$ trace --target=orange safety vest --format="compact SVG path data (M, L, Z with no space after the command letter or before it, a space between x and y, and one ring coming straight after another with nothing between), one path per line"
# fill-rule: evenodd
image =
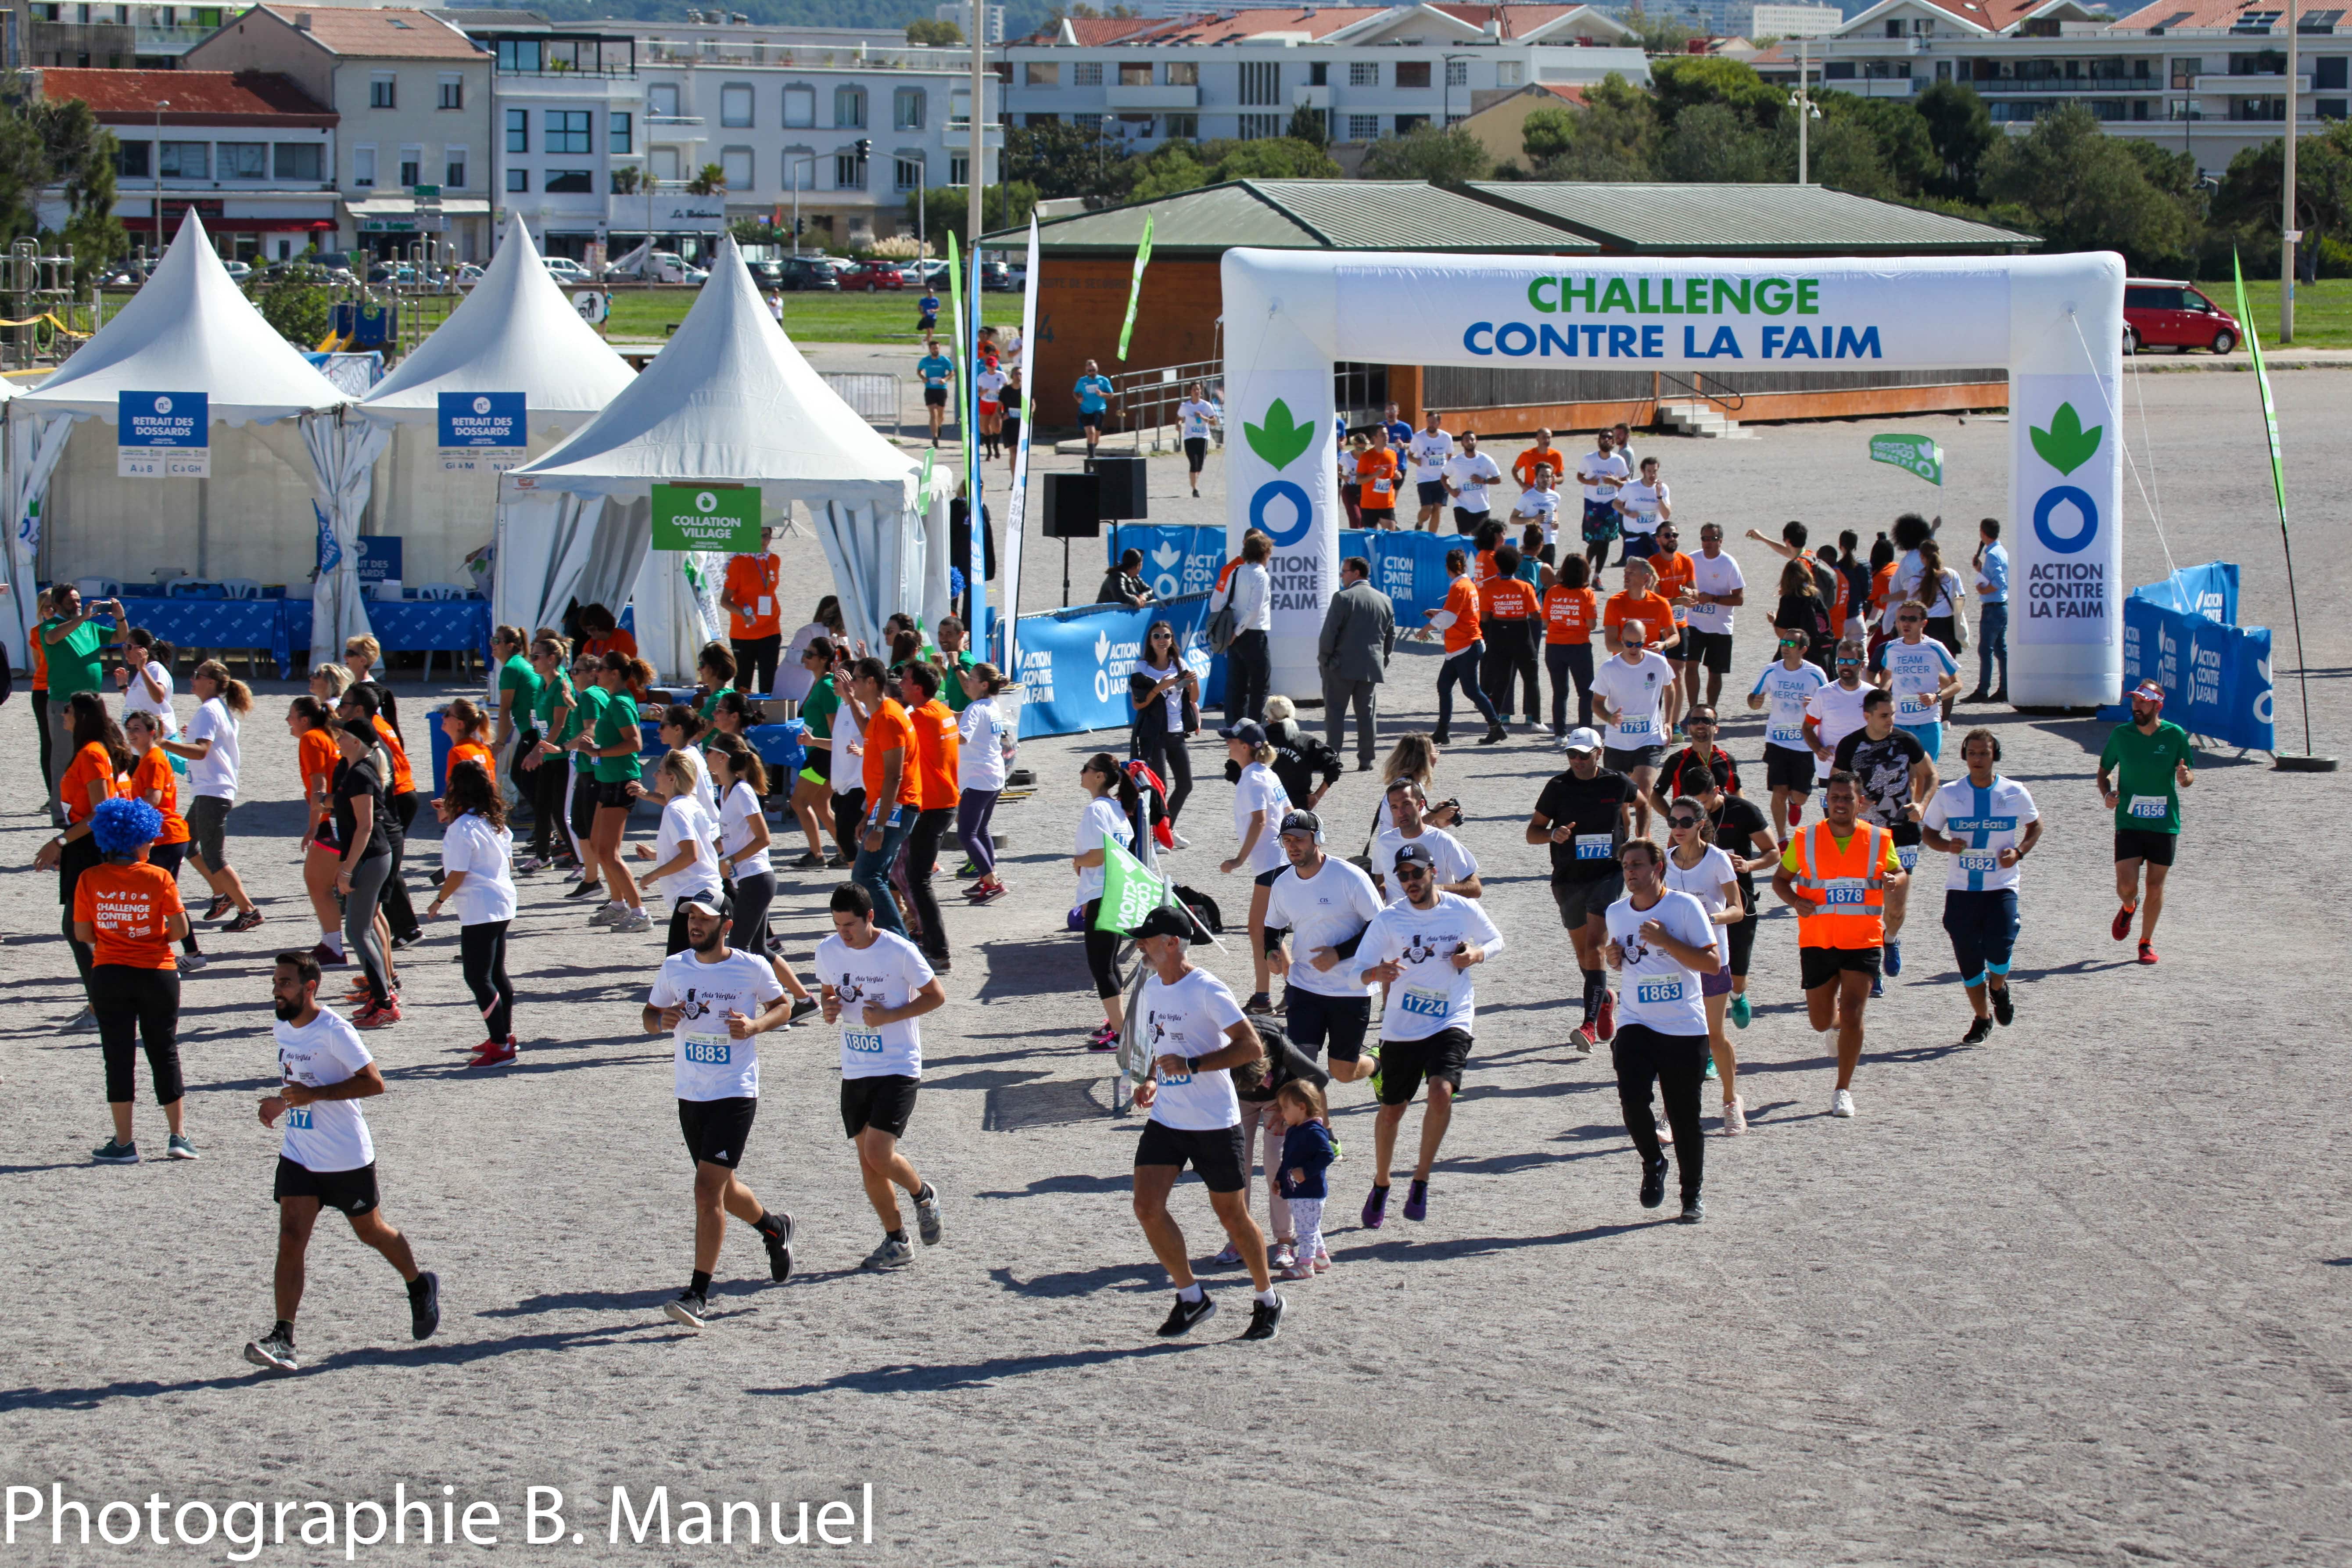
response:
M1883 945L1885 891L1884 828L1860 821L1843 848L1839 847L1825 819L1800 833L1800 870L1793 882L1802 897L1817 905L1820 912L1799 915L1800 947L1859 950Z

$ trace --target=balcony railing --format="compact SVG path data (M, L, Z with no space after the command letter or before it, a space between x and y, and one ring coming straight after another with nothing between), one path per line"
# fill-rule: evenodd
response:
M2166 90L2163 79L2151 76L2099 75L2095 76L2032 78L2018 77L1973 79L1966 84L1981 95L2017 93L2042 94L2074 92L2091 93L2152 92Z
M665 39L641 41L641 65L698 66L702 65L767 66L806 69L969 71L971 57L969 48L913 47L858 49L855 47L825 47L708 41L694 43Z

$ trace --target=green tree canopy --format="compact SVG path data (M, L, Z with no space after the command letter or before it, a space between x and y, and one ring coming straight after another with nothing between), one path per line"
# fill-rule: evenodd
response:
M1772 137L1757 130L1740 111L1724 103L1707 102L1685 108L1662 139L1658 161L1658 171L1671 181L1700 183L1760 183L1789 178L1781 172L1779 150Z
M107 264L129 252L129 239L115 214L117 142L82 100L35 99L0 93L0 244L41 233L37 205L44 192L54 191L65 201L68 220L58 238L73 247L77 286L86 287Z
M1403 137L1384 137L1368 147L1360 173L1365 179L1425 180L1442 185L1457 187L1492 174L1495 158L1474 134L1459 125L1443 130L1423 123Z
M1525 142L1538 179L1616 182L1654 180L1659 144L1659 120L1651 95L1629 84L1622 75L1612 71L1597 85L1586 90L1584 110L1576 113L1540 109L1528 115L1530 125L1540 121L1541 128ZM1564 131L1567 144L1552 152L1554 140Z
M1685 56L1653 61L1651 69L1658 121L1670 127L1685 110L1703 104L1720 104L1739 112L1756 129L1766 130L1776 124L1788 99L1787 89L1766 83L1752 68L1742 62L1712 56Z
M1928 195L1973 203L1977 198L1981 160L2002 135L1994 128L1983 100L1971 87L1957 82L1938 81L1918 95L1916 110L1926 124L1937 171L1926 186Z
M964 44L965 38L960 26L952 21L943 20L919 19L907 24L906 36L908 44L950 47Z
M2126 142L2106 137L2088 108L2070 103L2037 120L2028 135L1999 141L1982 159L1979 192L1998 217L2040 233L2052 251L2118 249L2137 268L2147 268L2185 258L2194 244L2199 226L2189 204L2152 184Z

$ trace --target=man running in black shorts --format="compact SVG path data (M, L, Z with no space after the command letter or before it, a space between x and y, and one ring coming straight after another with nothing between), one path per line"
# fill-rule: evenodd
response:
M1601 765L1602 742L1597 731L1580 727L1566 739L1570 766L1546 782L1526 827L1526 842L1550 848L1552 894L1571 940L1582 983L1582 1020L1571 1037L1580 1054L1591 1055L1595 1044L1614 1038L1614 1001L1603 965L1607 909L1624 893L1618 853L1630 833L1634 786L1624 775Z
M1381 901L1369 877L1357 866L1324 854L1320 819L1310 811L1293 810L1282 817L1280 841L1291 865L1272 883L1264 926L1276 944L1270 956L1275 971L1286 976L1286 1023L1290 1041L1312 1062L1328 1039L1330 1078L1342 1083L1370 1077L1379 1069L1379 1057L1365 1057L1363 1047L1370 1023L1370 994L1349 963Z

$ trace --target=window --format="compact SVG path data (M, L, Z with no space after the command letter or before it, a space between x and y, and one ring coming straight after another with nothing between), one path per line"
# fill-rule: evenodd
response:
M1199 68L1197 62L1184 61L1171 61L1166 64L1164 79L1167 85L1197 87L1199 83Z
M1099 113L1080 113L1072 116L1072 121L1079 130L1097 132L1101 130L1105 117Z
M1523 84L1523 61L1502 61L1497 63L1497 83L1501 86L1517 86Z
M1057 62L1028 62L1025 67L1025 85L1032 88L1055 88L1059 86L1060 68Z
M1399 89L1428 89L1432 82L1430 61L1398 61L1395 67L1395 86Z
M1120 134L1129 140L1150 140L1156 135L1156 117L1150 113L1123 113L1117 117Z
M354 146L352 153L352 184L357 187L373 187L376 184L377 164L377 149L372 145Z
M746 147L729 147L721 150L719 161L725 184L732 191L749 191L754 186L753 158L751 150Z
M422 183L423 152L421 147L409 146L400 149L398 184L404 187L412 187Z
M1904 27L1901 19L1887 19L1885 24L1884 31L1886 37L1898 38L1904 36Z
M263 180L268 178L268 144L261 142L224 142L217 144L217 177L223 180Z
M730 84L722 87L720 94L720 124L728 128L748 128L753 125L753 89L748 85Z
M1073 64L1073 85L1079 87L1100 87L1103 81L1101 62L1097 61L1083 61Z
M438 78L437 91L437 109L442 110L462 110L464 106L464 86L462 75L444 74Z
M160 144L161 174L167 178L205 180L209 178L210 144L204 142L164 142Z
M443 183L445 188L461 190L467 184L467 149L453 146L445 148Z
M1122 62L1118 66L1118 85L1122 87L1147 87L1152 85L1153 67L1148 62Z
M1244 61L1240 67L1239 101L1244 105L1274 106L1281 103L1279 62L1261 61Z
M965 187L970 184L968 154L950 154L949 162L949 185L952 187Z
M836 88L834 96L834 123L836 129L864 129L866 124L866 99L863 88L845 85Z
M679 177L679 151L674 147L656 147L650 150L651 177L656 182L676 182Z
M783 187L788 190L812 190L815 188L816 160L813 149L803 146L788 146L783 151Z
M1318 87L1328 85L1328 62L1314 61L1309 64L1309 85Z
M1379 117L1375 115L1351 114L1347 117L1348 140L1351 142L1370 142L1378 139L1380 132Z
M1358 88L1380 86L1380 68L1378 61L1349 61L1349 86Z
M864 190L866 184L866 160L853 151L841 151L835 155L835 185L837 190Z
M1431 116L1424 114L1401 114L1396 117L1396 134L1401 137L1408 135L1414 131L1430 123Z
M1055 113L1037 113L1034 112L1024 115L1024 123L1026 128L1034 129L1051 126L1061 122L1061 115Z
M151 177L152 143L144 141L135 142L119 142L117 149L117 178Z
M591 113L584 110L543 110L544 142L542 151L549 153L585 154L592 150Z
M650 116L657 120L678 118L678 87L674 83L651 84L647 89L647 111Z
M505 190L509 193L529 193L529 170L510 167L505 173Z
M789 86L783 91L782 124L789 128L806 128L814 126L815 89L807 86Z
M924 189L924 161L919 157L898 156L894 160L894 190L901 195Z
M280 181L317 182L321 180L321 149L318 143L276 143L273 149L274 176Z
M505 132L505 151L510 153L526 153L530 151L527 110L509 108L504 113Z
M927 95L920 88L898 88L894 93L894 127L899 131L920 130L925 126Z
M1166 117L1166 134L1169 139L1197 140L1199 135L1199 116L1195 113L1171 113Z
M549 169L544 172L541 189L547 194L593 194L593 172L586 169Z
M2171 66L2171 85L2174 90L2188 90L2192 89L2194 79L2204 73L2204 60L2200 58L2180 58L2173 60Z
M633 129L633 113L617 111L608 114L608 153L617 156L628 156L634 153Z
M1280 136L1283 131L1282 118L1276 115L1265 114L1244 114L1239 117L1239 137L1243 140L1270 139Z
M1451 59L1445 62L1445 82L1448 87L1468 86L1469 78L1469 61L1461 59Z
M971 94L969 89L950 90L948 121L951 129L968 129L971 121Z
M2347 100L2340 98L2329 99L2320 99L2315 101L2317 117L2324 121L2340 121L2347 118Z
M497 45L497 70L506 74L537 74L541 68L541 41L535 39L499 39Z
M389 73L373 76L370 85L370 108L389 109L396 107L396 78Z
M2347 58L2344 57L2321 57L2313 61L2313 86L2321 90L2345 90L2347 86Z

